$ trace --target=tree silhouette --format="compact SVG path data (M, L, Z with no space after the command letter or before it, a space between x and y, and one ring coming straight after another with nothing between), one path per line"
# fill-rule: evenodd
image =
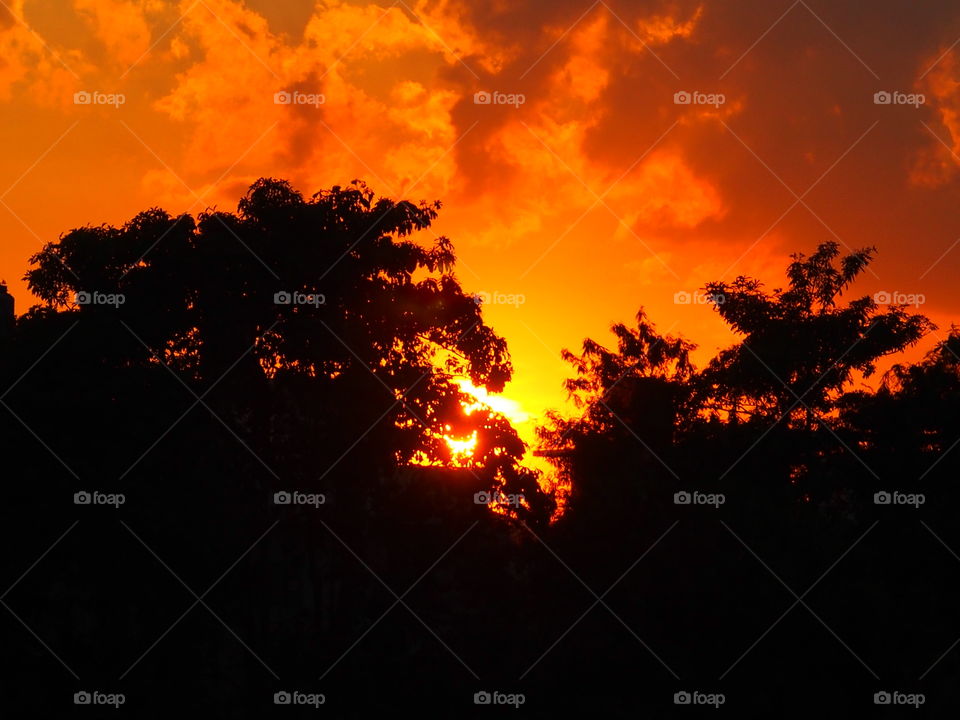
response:
M788 288L766 292L758 279L739 277L731 284L713 281L705 286L721 318L744 339L712 360L698 378L705 407L728 415L734 422L742 417L778 418L785 415L788 422L797 420L809 428L833 409L842 390L856 371L869 378L879 359L917 343L933 326L923 315L908 313L903 305L882 311L868 295L838 306L841 295L868 266L875 252L874 248L863 249L841 258L837 242L821 243L813 255L795 254L787 270Z
M222 410L251 444L289 464L295 457L297 474L330 466L351 443L362 442L363 473L372 477L418 460L448 466L454 459L444 437L477 435L477 449L467 465L487 487L525 495L538 518L549 517L551 502L540 492L536 473L520 466L525 447L506 419L491 411L464 412L470 399L453 380L462 376L492 392L500 392L513 373L505 341L483 322L481 306L462 289L453 272L456 258L450 241L442 237L426 248L410 236L429 227L441 206L380 199L363 183L331 188L306 199L284 180L260 179L239 202L237 214L210 210L197 217L173 217L154 207L120 227L103 226L74 229L36 254L27 277L30 289L45 303L24 322L62 325L66 316L79 322L73 336L113 370L165 364L201 392L215 388ZM75 302L86 295L123 297L120 305Z

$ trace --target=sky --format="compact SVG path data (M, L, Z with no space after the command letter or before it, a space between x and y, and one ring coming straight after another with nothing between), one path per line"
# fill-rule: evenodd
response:
M433 233L451 238L457 250L460 283L485 299L485 318L510 344L516 375L506 391L527 440L544 409L564 406L562 348L577 349L585 336L609 343L608 326L631 320L642 305L660 329L696 341L700 365L734 339L697 292L706 282L748 275L779 288L789 256L833 239L846 250L876 245L879 255L856 290L885 300L908 299L941 326L924 347L945 336L960 307L954 281L960 270L960 4L946 0L399 0L395 2L284 0L0 0L0 271L24 312L32 302L22 280L30 254L75 226L122 223L147 207L194 213L213 207L230 211L254 179L284 177L307 195L360 177L382 196L444 203Z

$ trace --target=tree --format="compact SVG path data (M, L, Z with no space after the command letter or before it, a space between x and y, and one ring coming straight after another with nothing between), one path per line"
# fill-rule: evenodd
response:
M840 297L871 262L875 248L862 249L841 258L838 243L822 243L813 255L795 254L787 270L788 287L767 292L759 280L740 276L731 284L713 281L705 286L719 315L744 339L715 357L697 379L703 408L721 413L734 421L746 418L782 418L810 428L833 410L836 402L856 371L869 378L881 358L898 352L918 342L933 326L925 316L909 313L904 304L883 310L868 295L839 306Z
M91 355L113 370L167 366L199 393L215 390L221 412L250 444L274 455L296 475L320 473L356 445L352 475L387 473L418 458L443 465L452 462L445 435L478 433L478 449L469 466L489 487L509 483L533 500L540 497L535 474L518 467L525 448L508 422L494 413L463 411L470 400L452 380L462 375L491 392L500 392L513 373L505 341L483 322L481 306L462 289L453 272L456 259L451 241L443 237L427 247L411 239L435 220L441 205L379 199L361 182L320 192L306 199L284 180L260 179L239 202L237 214L209 210L196 219L150 208L122 226L81 227L48 244L31 259L36 267L27 273L28 286L45 304L29 316L28 323L62 323L61 315L78 322L74 340L82 337Z
M695 345L681 338L660 334L641 307L636 316L636 329L619 322L610 328L617 341L617 350L611 350L589 338L584 340L580 356L566 349L560 355L573 366L575 376L565 381L565 388L581 415L569 419L556 412L548 413L547 422L536 430L542 445L540 453L550 458L558 470L561 484L570 488L570 507L581 507L591 502L597 514L609 514L630 506L623 496L637 490L636 478L617 490L604 480L617 475L600 469L635 464L646 466L648 474L660 471L661 457L672 442L674 424L688 398L688 382L695 371L689 356ZM594 503L600 496L609 500L601 505Z

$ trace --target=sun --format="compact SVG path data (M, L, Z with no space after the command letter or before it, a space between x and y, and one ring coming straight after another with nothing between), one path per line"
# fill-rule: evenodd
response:
M487 392L485 388L476 386L464 377L453 380L470 400L462 404L465 413L469 415L478 410L490 410L503 415L514 425L527 421L530 417L522 408L519 402L501 395L493 395ZM476 450L478 437L477 431L473 431L471 435L464 437L446 435L442 438L451 451L452 461L455 465L463 465L469 463L473 457Z
M459 378L454 381L464 393L474 399L474 403L464 404L464 410L468 415L478 409L487 408L503 415L514 425L526 422L530 419L530 415L524 411L520 403L502 395L489 394L485 388L476 386L465 378Z
M451 436L445 436L444 439L451 451L453 462L456 464L462 464L468 461L472 458L477 446L477 433L475 430L471 435L464 439L458 439Z

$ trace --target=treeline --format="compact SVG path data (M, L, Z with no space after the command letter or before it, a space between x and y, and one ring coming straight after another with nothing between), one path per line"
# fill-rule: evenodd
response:
M378 200L360 183L304 197L283 181L261 180L242 198L237 212L175 217L153 208L124 225L78 228L40 250L26 279L40 301L0 335L0 439L4 459L3 568L8 584L0 705L26 717L70 712L78 690L125 694L124 711L146 719L193 707L207 716L240 719L298 713L273 704L276 692L324 695L324 714L345 719L410 707L428 717L482 717L495 710L474 702L478 692L525 699L513 717L546 718L565 712L611 717L675 717L675 692L723 693L724 708L741 716L805 717L813 707L872 713L874 692L922 689L928 708L954 708L958 660L950 653L919 679L951 645L960 563L943 544L960 548L954 521L960 336L953 332L921 363L893 367L876 393L851 392L852 381L935 330L928 320L901 307L879 307L870 299L840 300L873 256L869 250L844 257L831 243L789 264L787 288L769 291L751 278L705 288L741 340L700 370L692 367L688 340L662 336L641 311L635 327L615 325L616 349L588 340L579 354L564 353L574 369L567 387L583 408L577 418L550 417L539 436L569 494L560 513L546 482L522 463L525 448L507 419L491 411L466 412L457 377L497 392L512 375L506 344L483 320L482 308L455 278L453 246L444 237L428 248L409 237L432 223L440 206ZM459 468L445 437L478 434L475 456ZM523 497L521 505L492 508L476 497Z

